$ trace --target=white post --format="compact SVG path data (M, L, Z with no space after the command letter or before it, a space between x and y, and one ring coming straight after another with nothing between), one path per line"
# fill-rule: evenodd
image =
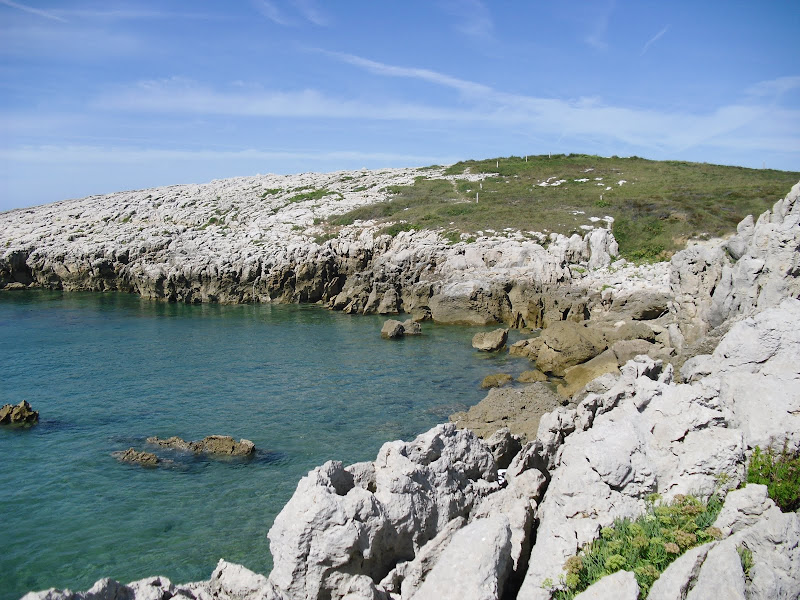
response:
M482 182L479 182L480 189L482 189Z
M496 168L499 168L499 160L497 160L496 163Z
M528 157L526 154L525 159L526 164L528 161Z
M476 205L479 201L479 192L476 192Z

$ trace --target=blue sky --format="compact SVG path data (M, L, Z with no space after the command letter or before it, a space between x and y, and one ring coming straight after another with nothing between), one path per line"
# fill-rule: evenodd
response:
M86 1L0 0L0 210L107 192L254 174L424 165L495 156L572 152L696 161L795 170L800 167L800 12L796 2L575 1L571 2L449 0L405 1L236 0Z

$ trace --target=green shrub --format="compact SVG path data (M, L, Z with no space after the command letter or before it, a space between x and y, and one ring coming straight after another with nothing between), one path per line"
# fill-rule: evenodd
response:
M391 237L395 237L398 233L406 231L416 231L420 229L420 226L410 223L397 223L390 226L384 228L379 231L377 235L382 235L387 234L391 236Z
M554 590L554 599L569 600L601 578L623 569L633 571L641 590L641 598L646 597L652 585L668 565L689 548L721 537L721 532L712 525L722 506L721 500L714 495L705 503L691 496L677 495L671 504L655 505L657 495L650 499L646 514L633 521L626 519L616 520L612 527L602 528L600 538L580 550L579 554L568 559L564 565L565 575L560 586Z
M783 448L779 452L773 444L764 452L756 445L748 466L747 483L766 484L768 489L768 494L782 510L788 512L800 509L800 453L789 451L788 446L788 441L784 441Z

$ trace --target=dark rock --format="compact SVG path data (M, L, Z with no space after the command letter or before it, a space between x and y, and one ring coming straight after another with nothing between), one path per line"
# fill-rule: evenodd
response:
M188 442L176 436L164 439L156 437L151 437L147 438L147 443L167 448L197 453L236 456L249 456L255 452L255 445L250 440L242 439L237 443L231 436L210 435L199 441L192 441Z
M408 319L402 323L404 330L404 335L421 335L422 331L421 325L417 322L412 319Z
M132 447L122 452L116 452L112 454L120 461L137 464L150 467L157 466L159 462L158 457L152 453L141 451L137 451Z
M24 400L17 405L5 404L0 410L0 424L7 425L30 425L38 423L39 417L38 411L33 411L31 406L28 402Z
M403 323L393 319L389 319L384 324L381 330L381 337L388 339L395 339L400 338L404 335L405 331Z

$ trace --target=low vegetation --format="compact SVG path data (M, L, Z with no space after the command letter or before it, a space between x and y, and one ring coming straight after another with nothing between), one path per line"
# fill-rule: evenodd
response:
M747 483L763 484L767 486L769 497L785 512L800 510L800 453L788 449L788 442L785 441L781 449L777 449L774 444L763 451L756 445L748 466Z
M604 576L625 569L634 573L641 590L641 597L645 598L654 582L671 562L687 550L693 547L721 537L721 532L712 526L722 506L721 500L714 495L705 503L694 497L677 495L670 504L656 504L657 497L652 498L646 514L633 521L625 519L615 521L613 526L601 530L601 537L582 549L579 554L567 560L563 580L556 585L551 581L545 581L542 586L554 589L554 599L569 600Z
M673 161L653 161L635 157L625 158L573 155L514 157L457 163L446 170L444 175L485 174L482 182L454 179L418 177L413 185L391 187L388 201L360 207L329 220L330 225L348 225L357 220L402 221L423 229L441 228L450 233L476 235L478 231L512 229L524 231L558 232L564 234L583 233L581 228L607 216L614 218L613 230L623 257L637 261L663 260L685 245L688 239L717 237L733 231L740 220L748 214L758 215L768 209L800 179L800 173Z

